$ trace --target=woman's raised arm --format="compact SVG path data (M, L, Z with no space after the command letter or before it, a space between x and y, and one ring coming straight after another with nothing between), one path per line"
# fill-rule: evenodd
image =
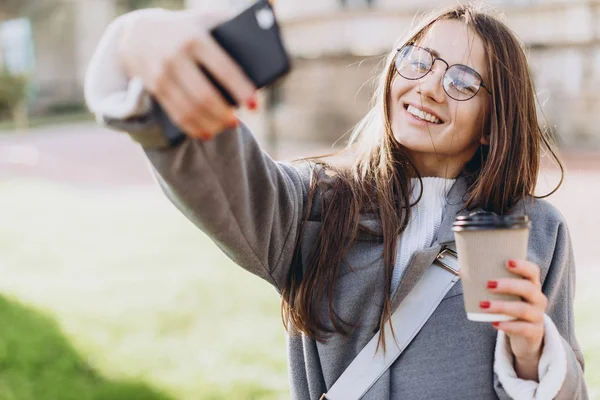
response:
M183 53L169 52L169 47L182 49L183 39L168 32L182 22L173 17L170 12L146 10L135 23L139 28L129 27L136 15L126 15L109 27L97 49L89 68L86 80L86 98L89 106L99 119L111 128L127 132L142 145L163 190L178 208L201 229L237 264L270 282L280 291L285 281L292 258L299 226L307 201L307 192L312 164L305 162L296 167L289 163L275 161L262 150L252 134L244 124L228 128L226 122L230 112L222 99L206 103L196 101L187 93L185 75L193 75L191 68L197 69L190 55L188 67L176 67ZM157 111L148 100L153 91L162 95L167 111L186 110L171 119L191 127L185 140L176 146L167 147L159 140L152 140L162 135L162 127L156 118ZM162 50L143 51L136 50L125 58L125 63L115 60L119 53L117 42L126 29L131 29L130 35L137 36L128 40L142 47L153 47L158 40ZM254 91L238 77L223 83L241 100ZM162 78L158 78L153 57L172 57L173 62ZM199 140L194 137L199 130L203 130L208 120L219 134L209 140ZM142 29L143 26L156 26L156 33ZM129 70L140 73L130 75L122 64L129 64ZM215 106L211 113L202 109L208 105ZM180 29L191 36L192 27ZM196 86L201 85L199 75L194 80ZM145 41L136 35L149 34ZM211 49L208 54L215 54L217 50Z

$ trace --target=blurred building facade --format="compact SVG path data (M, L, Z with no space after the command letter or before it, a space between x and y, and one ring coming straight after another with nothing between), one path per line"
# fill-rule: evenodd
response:
M416 12L450 3L442 0L276 0L276 9L283 28L287 48L294 58L294 71L277 88L266 93L272 124L270 128L287 139L333 141L352 127L366 111L373 86L368 81L378 72L382 58L394 45L399 36L409 28ZM527 47L539 97L550 124L564 145L600 147L600 20L600 0L488 0L489 4L504 12L505 20L517 33ZM135 0L74 0L59 3L60 10L50 17L42 13L32 20L36 59L35 81L39 86L39 104L55 101L80 100L82 84L89 59L105 27L116 15L132 6ZM228 11L248 5L249 0L181 0L187 8Z
M288 137L315 140L324 136L327 141L334 140L351 128L366 111L373 85L366 82L379 71L381 56L393 48L396 41L410 26L416 12L455 3L441 0L307 0L301 2L290 0L277 0L276 9L282 24L288 49L295 59L294 72L283 83L279 97L284 101L275 111L278 130ZM600 0L487 0L488 4L503 13L504 20L514 29L527 47L538 95L549 124L563 145L600 147ZM187 0L187 6L199 9L238 7L244 0Z
M32 103L32 113L45 112L48 108L75 107L83 101L83 83L88 63L99 40L106 26L118 15L141 6L150 5L152 0L72 0L64 1L32 0L8 0L12 7L5 7L4 3L0 4L0 21L9 21L13 18L29 18L32 28L35 66L31 75L32 90L36 99ZM162 0L167 4L183 6L185 0ZM0 42L0 49L5 50L8 44Z
M82 95L81 90L86 67L94 48L108 21L114 18L116 11L114 1L104 1L76 0L75 1L41 2L23 2L23 8L12 8L9 14L4 13L1 18L6 21L12 18L26 17L31 21L34 52L34 66L30 77L36 101L32 104L34 111L43 110L50 106L80 102ZM4 51L9 43L0 43Z

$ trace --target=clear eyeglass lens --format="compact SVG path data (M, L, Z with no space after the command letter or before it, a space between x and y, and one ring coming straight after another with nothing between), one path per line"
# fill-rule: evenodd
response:
M445 89L449 96L458 100L464 100L473 97L478 91L481 85L481 81L477 74L473 70L468 67L460 65L454 65L447 70L444 76L443 83Z
M430 70L432 62L432 57L430 53L425 50L411 46L405 46L400 51L396 59L396 68L401 75L409 79L417 79L425 75Z

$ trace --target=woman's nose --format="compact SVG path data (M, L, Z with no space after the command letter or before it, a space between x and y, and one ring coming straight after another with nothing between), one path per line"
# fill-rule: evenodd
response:
M446 71L446 66L444 61L436 64L434 60L434 64L429 72L422 78L418 82L419 91L422 95L427 96L439 103L443 102L445 98L445 93L443 87L443 77Z

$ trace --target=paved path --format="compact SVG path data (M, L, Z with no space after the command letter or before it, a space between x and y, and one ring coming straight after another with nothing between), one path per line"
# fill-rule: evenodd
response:
M92 123L84 123L46 127L19 134L0 134L0 177L16 176L23 177L33 177L79 185L100 186L149 185L153 183L143 154L139 147L125 135L101 128Z

